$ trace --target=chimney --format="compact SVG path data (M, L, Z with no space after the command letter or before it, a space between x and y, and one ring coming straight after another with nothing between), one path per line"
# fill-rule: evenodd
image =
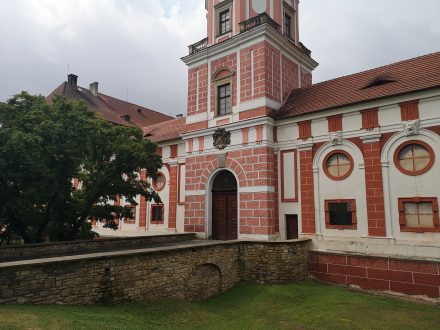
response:
M98 82L94 82L90 84L89 87L90 92L95 96L98 96L98 87L99 83Z
M68 84L73 86L76 87L77 87L77 82L78 76L73 74L69 74L68 77Z
M178 114L177 113L176 118L183 118L183 114Z

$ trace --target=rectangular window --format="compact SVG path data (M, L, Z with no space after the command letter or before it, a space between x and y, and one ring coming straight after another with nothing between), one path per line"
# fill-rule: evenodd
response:
M326 227L332 229L356 229L357 227L356 204L355 200L325 200L325 213Z
M230 19L230 13L228 8L227 10L223 11L219 14L219 29L220 33L218 34L222 35L227 33L231 30Z
M229 83L224 85L218 86L218 114L219 116L227 114L232 113L231 102L231 90L230 85Z
M292 20L291 16L287 14L285 14L284 17L284 33L287 37L292 38L292 30L291 32L292 23L291 25Z
M440 231L440 226L438 212L438 204L436 198L399 198L399 220L402 231L413 231L417 232L434 231Z
M136 212L136 206L134 205L127 205L123 207L130 212L132 216L132 218L126 217L124 217L124 222L127 223L133 223L135 222Z
M158 222L163 223L164 219L163 215L164 213L164 206L159 204L152 204L151 207L151 222Z

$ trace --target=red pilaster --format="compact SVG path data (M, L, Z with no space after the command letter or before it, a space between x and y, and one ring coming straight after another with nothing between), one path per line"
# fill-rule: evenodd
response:
M369 236L384 237L386 235L384 204L383 182L381 162L380 160L381 152L381 146L379 141L368 142L364 141L363 148L365 163L365 171L366 193L367 205L368 227Z
M178 165L171 165L170 168L170 182L169 203L168 228L173 229L177 228L176 227L176 221L177 201L177 190L178 184L177 186L178 174Z
M311 148L306 150L302 150L299 152L300 158L300 170L301 200L302 228L302 234L316 234L315 218L314 197L313 168L313 153Z
M142 228L146 228L146 223L147 223L146 219L147 215L147 202L145 197L141 196L140 197L140 202L139 207L140 211L139 216L139 227ZM146 180L147 175L145 170L141 170L140 174L141 180Z

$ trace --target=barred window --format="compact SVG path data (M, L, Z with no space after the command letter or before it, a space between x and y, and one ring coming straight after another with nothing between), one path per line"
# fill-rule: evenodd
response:
M405 222L406 226L413 227L433 227L433 221L434 217L433 208L432 202L404 202L404 208Z
M356 208L356 204L355 200L325 200L325 214L326 224L327 228L344 229L356 229L357 223Z

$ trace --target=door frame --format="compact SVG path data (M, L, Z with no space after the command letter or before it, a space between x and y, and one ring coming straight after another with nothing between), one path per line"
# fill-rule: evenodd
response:
M222 171L227 171L231 172L234 176L236 180L237 184L237 237L240 238L240 183L238 177L235 172L228 168L218 168L212 172L207 182L205 189L205 239L212 239L212 218L213 220L212 213L212 188L214 180L218 173Z

